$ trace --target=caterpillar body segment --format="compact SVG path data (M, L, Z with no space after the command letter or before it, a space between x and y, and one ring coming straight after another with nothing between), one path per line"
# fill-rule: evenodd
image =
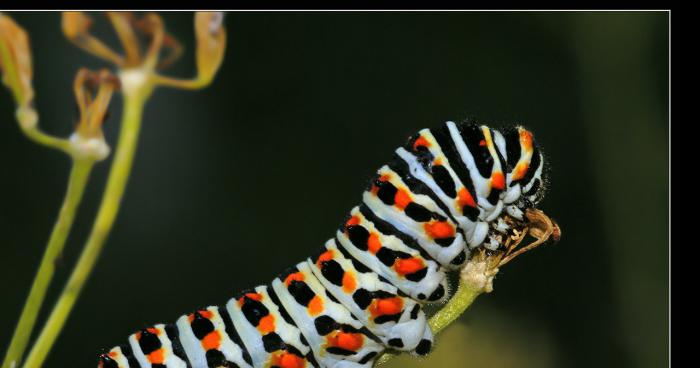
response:
M488 223L482 220L484 211L478 207L475 198L475 191L469 179L466 184L460 179L453 164L461 165L461 160L456 154L454 146L444 139L439 140L445 145L444 151L437 137L444 138L444 133L436 132L435 136L430 129L423 129L417 134L410 138L406 145L395 150L396 156L391 165L396 171L403 166L402 179L406 181L410 180L409 175L429 189L455 221L463 233L468 244L472 249L482 244L488 230Z
M159 324L152 327L141 330L129 336L128 340L134 356L140 365L144 367L162 367L183 368L187 368L187 361L183 354L177 335L172 325L168 325L167 333L164 324Z
M214 366L218 365L225 366L252 367L250 356L243 346L237 331L232 328L229 313L224 309L215 306L212 306L181 316L176 323L181 345L189 360L191 366Z
M478 204L483 211L482 219L488 222L493 220L499 215L504 203L499 200L502 192L505 187L505 178L500 166L500 161L497 156L497 151L493 149L493 144L489 134L485 136L484 131L489 129L474 124L462 125L457 125L453 122L447 122L447 129L456 150L469 173L469 179L473 184Z
M422 344L416 353L423 355L427 353L432 345L432 333L427 324L426 317L419 304L407 296L400 295L398 289L374 272L360 271L354 266L352 261L344 256L337 246L334 239L330 239L320 253L307 260L312 271L329 293L333 296L355 316L374 334L379 337L386 346L405 351L414 351Z
M127 342L99 355L98 366L102 368L205 368L222 367L261 368L346 368L371 367L378 356L386 349L405 351L418 355L428 355L433 345L433 335L423 308L425 304L442 301L448 296L446 273L461 269L476 253L503 251L509 246L505 239L521 230L530 217L524 213L540 201L544 193L544 157L529 131L519 126L500 131L478 124L446 122L443 126L421 130L395 151L391 160L376 172L362 196L360 204L351 210L332 238L315 253L266 284L237 294L222 306L209 306L181 316L174 324L157 324L130 335Z
M137 362L129 345L122 345L112 348L109 352L99 355L99 361L98 366L102 368L120 368L139 367L139 363Z
M281 303L294 320L298 321L301 331L310 345L318 362L324 367L370 367L373 362L373 358L385 349L374 335L339 302L334 300L314 275L306 262L302 262L275 279L272 284L272 288L278 296Z
M349 258L354 258L367 268L388 280L404 293L419 302L434 301L440 301L445 295L446 285L445 274L440 265L423 254L418 243L412 246L406 245L413 240L409 237L398 238L399 231L387 223L380 222L376 217L372 222L364 215L371 215L371 210L363 205L353 209L348 219L336 235L340 249L344 250ZM380 226L383 231L378 230Z
M503 143L499 144L499 149L506 159L507 165L507 172L508 194L505 201L506 204L516 203L516 201L525 199L536 205L544 192L542 189L543 183L542 175L544 166L544 159L530 132L519 126L505 131L502 135L498 133L502 138Z
M383 166L378 172L369 189L363 193L363 203L380 219L390 224L399 231L411 237L435 260L441 265L450 269L458 269L466 260L463 235L457 231L457 227L430 197L422 194L412 193L399 174L387 166Z
M259 286L253 290L241 293L237 298L233 298L227 303L226 308L231 317L233 326L240 335L244 345L251 357L254 366L264 366L269 363L273 366L317 366L309 347L304 341L302 334L291 318L283 316L277 304L273 301L275 297L271 297L267 286Z

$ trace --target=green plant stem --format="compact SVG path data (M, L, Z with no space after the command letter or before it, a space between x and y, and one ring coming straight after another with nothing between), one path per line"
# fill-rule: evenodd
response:
M472 284L465 282L460 282L457 290L454 295L446 305L438 312L429 319L429 324L434 334L437 334L460 317L471 305L477 296L484 292L483 287L473 287Z
M64 201L46 247L45 251L29 293L4 360L2 367L7 368L17 364L21 358L25 350L48 289L54 274L56 261L60 257L74 221L75 212L81 201L93 164L93 160L86 160L74 159L69 178L67 190Z
M477 296L484 292L483 286L478 286L470 282L466 282L461 279L456 292L443 308L430 318L428 322L435 336L446 327L458 319L471 305ZM385 353L376 360L375 367L386 363L397 354Z
M150 93L151 86L144 85L139 88L129 92L125 91L124 113L121 125L120 137L118 142L105 191L94 225L80 257L65 287L30 353L23 367L28 368L41 367L59 334L96 262L111 229L119 209L121 201L131 169L141 124L143 106Z
M71 154L70 143L65 139L54 137L43 132L36 127L25 127L24 125L20 124L22 130L25 135L30 139L38 144L52 148Z

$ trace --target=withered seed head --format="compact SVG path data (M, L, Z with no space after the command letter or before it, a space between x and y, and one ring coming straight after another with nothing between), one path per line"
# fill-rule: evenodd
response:
M164 22L157 13L147 13L138 16L130 12L107 12L106 14L121 42L124 54L117 53L90 33L92 22L91 18L82 12L63 12L63 32L69 40L89 53L111 62L121 69L143 70L155 76L156 84L180 88L195 89L204 87L212 81L223 60L226 46L226 34L223 22L224 14L220 12L196 12L195 17L196 54L197 76L189 81L159 75L155 73L170 65L181 56L183 48L175 38L166 32ZM141 43L145 38L146 44Z
M119 80L105 68L97 72L92 72L83 67L77 74L74 83L74 91L78 108L80 112L80 117L76 127L76 133L83 138L97 138L102 137L102 127L110 101L114 91L119 87Z

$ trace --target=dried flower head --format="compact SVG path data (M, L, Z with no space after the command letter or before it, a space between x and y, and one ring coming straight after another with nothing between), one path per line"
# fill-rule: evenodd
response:
M118 79L106 69L96 72L92 72L83 67L77 74L74 83L74 91L80 116L76 126L75 132L71 137L71 144L78 155L99 160L103 159L109 154L109 148L104 140L102 125L107 115L107 111L112 95L119 85Z
M79 111L80 111L80 117L75 131L83 137L96 137L102 135L102 124L106 117L107 109L113 93L119 84L118 79L106 69L103 69L99 72L92 72L82 67L76 76L74 83L74 90Z
M180 43L166 31L162 18L157 13L146 13L138 16L130 12L106 12L107 16L119 38L123 49L123 55L116 52L91 34L92 18L81 12L63 12L63 32L70 41L90 53L112 63L123 70L146 70L153 75L156 84L191 89L204 87L212 81L222 62L226 46L226 34L224 29L222 12L197 12L195 16L196 54L197 76L190 80L184 80L162 76L155 73L170 65L180 57L183 49Z

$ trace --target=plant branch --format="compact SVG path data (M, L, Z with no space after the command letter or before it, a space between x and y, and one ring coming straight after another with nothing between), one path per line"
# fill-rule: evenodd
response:
M119 209L124 191L130 174L139 134L144 104L150 94L152 87L147 81L146 73L139 71L144 74L144 78L139 85L124 89L124 114L122 120L119 141L116 149L107 184L97 216L91 232L79 259L65 287L30 353L23 367L30 368L41 367L65 323L87 279L92 271L105 242L110 232Z
M74 220L75 212L81 201L93 164L93 160L74 160L69 178L67 192L56 222L51 234L44 254L16 328L2 366L4 368L13 367L19 362L25 350L47 291L55 270L55 265L62 252Z

